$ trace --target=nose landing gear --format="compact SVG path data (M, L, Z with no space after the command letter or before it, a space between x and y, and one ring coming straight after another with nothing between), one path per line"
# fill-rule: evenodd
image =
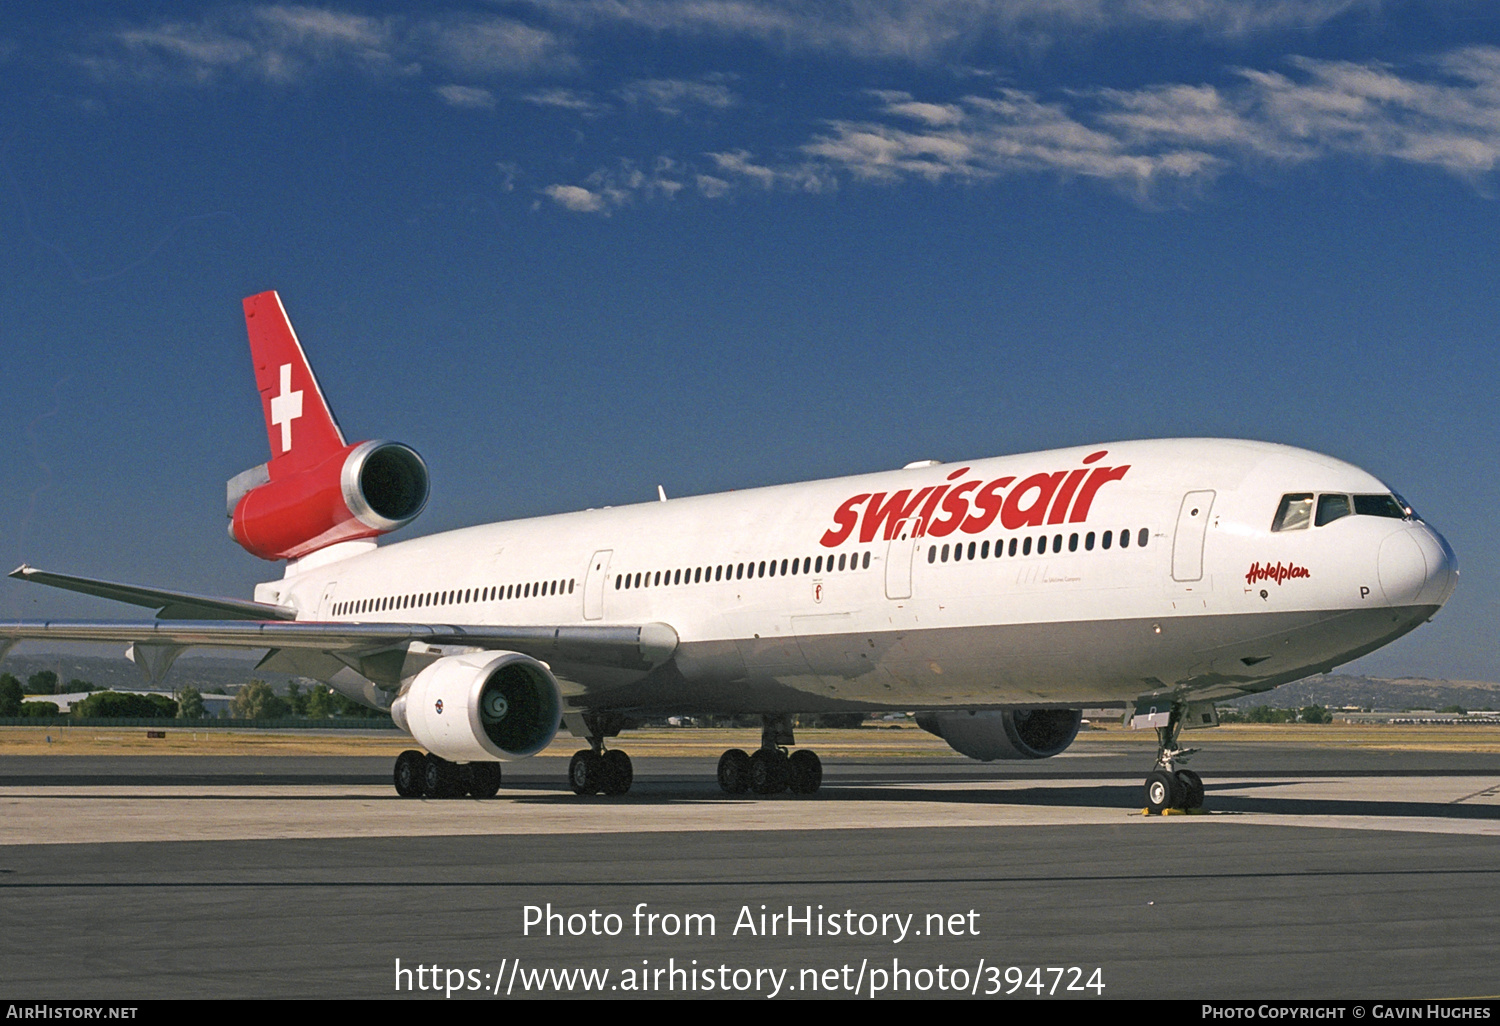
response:
M1145 780L1146 807L1149 812L1160 814L1169 811L1190 811L1202 809L1205 799L1204 784L1198 774L1180 765L1199 749L1180 748L1178 738L1184 723L1185 703L1172 703L1165 723L1160 722L1164 716L1154 708L1144 715L1138 711L1131 725L1154 726L1158 737L1156 768Z

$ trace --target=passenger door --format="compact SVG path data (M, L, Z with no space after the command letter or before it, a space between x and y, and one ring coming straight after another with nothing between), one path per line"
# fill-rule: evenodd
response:
M888 546L885 568L885 589L888 599L909 599L912 595L912 568L921 522L920 517L900 521Z
M1172 559L1172 576L1175 581L1192 582L1201 580L1203 576L1203 553L1211 508L1216 494L1212 489L1188 492L1182 501L1174 535Z
M598 620L603 618L603 601L607 583L609 566L613 550L599 550L592 556L586 578L583 597L584 603L583 615L585 620Z

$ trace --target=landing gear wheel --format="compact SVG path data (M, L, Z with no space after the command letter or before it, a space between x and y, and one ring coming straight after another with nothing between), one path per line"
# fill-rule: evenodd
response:
M625 794L630 788L633 781L633 767L630 759L625 752L618 750L609 750L602 755L602 777L601 790L606 795L614 796Z
M1181 808L1190 810L1203 808L1205 798L1204 786L1201 777L1192 770L1183 769L1177 771L1176 776L1182 795Z
M569 770L569 782L572 789L577 795L593 795L602 789L604 773L604 763L602 757L591 750L580 750L571 758Z
M481 799L493 798L501 788L502 777L501 764L491 762L476 762L469 764L469 791L473 797Z
M1181 808L1183 793L1177 777L1164 771L1156 771L1148 776L1145 786L1145 795L1148 808L1153 812L1160 813L1170 809Z
M821 762L814 751L802 748L790 755L787 765L788 775L788 789L795 794L815 794L821 786L822 772Z
M762 795L776 794L787 788L787 756L778 748L763 748L756 751L750 758L750 787L756 793Z
M394 769L394 785L399 796L407 798L422 797L425 791L424 781L425 771L425 757L423 753L413 750L408 750L401 753L396 759Z
M430 753L424 759L423 787L427 796L435 798L451 798L461 796L465 789L459 766Z
M723 753L718 764L717 776L719 785L725 793L735 795L745 794L749 789L751 777L751 757L741 749L732 749Z

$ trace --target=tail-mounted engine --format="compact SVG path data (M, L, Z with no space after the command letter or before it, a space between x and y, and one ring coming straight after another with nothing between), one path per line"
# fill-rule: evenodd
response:
M1081 724L1082 710L1030 709L981 711L948 710L917 713L916 721L921 728L945 740L955 751L981 761L1047 758L1062 752L1073 742Z
M481 652L443 657L420 672L390 707L394 721L433 754L453 762L511 761L535 755L550 744L560 725L562 702L559 684L545 664L517 652Z
M334 543L378 536L410 523L424 508L429 492L428 470L420 456L408 446L390 441L368 441L344 447L310 469L274 476L268 463L238 475L227 484L231 537L250 553L267 560L295 559Z

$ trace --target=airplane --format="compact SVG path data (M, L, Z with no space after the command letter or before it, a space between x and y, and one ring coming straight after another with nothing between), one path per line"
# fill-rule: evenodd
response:
M1380 648L1428 621L1451 596L1459 574L1453 549L1401 496L1368 472L1328 456L1276 443L1200 438L1125 441L954 463L923 460L893 471L668 500L496 523L383 545L376 540L416 519L429 497L428 468L412 447L384 440L346 442L275 291L245 298L244 314L272 457L228 481L229 535L252 555L285 565L282 577L257 585L253 600L205 596L19 567L10 576L157 610L144 622L14 622L0 625L0 657L19 640L122 642L150 681L159 683L180 653L193 645L267 650L258 668L313 678L390 715L420 746L396 758L392 781L402 797L495 796L503 763L540 753L563 727L587 743L570 761L568 783L577 794L625 794L634 779L630 756L607 743L648 716L759 715L760 748L723 752L716 777L727 794L816 793L823 775L816 752L794 746L796 714L916 712L916 722L964 755L981 760L1050 758L1073 743L1085 708L1118 708L1129 726L1157 731L1157 759L1143 790L1151 811L1202 808L1205 794L1179 733L1218 725L1215 703L1321 673Z

